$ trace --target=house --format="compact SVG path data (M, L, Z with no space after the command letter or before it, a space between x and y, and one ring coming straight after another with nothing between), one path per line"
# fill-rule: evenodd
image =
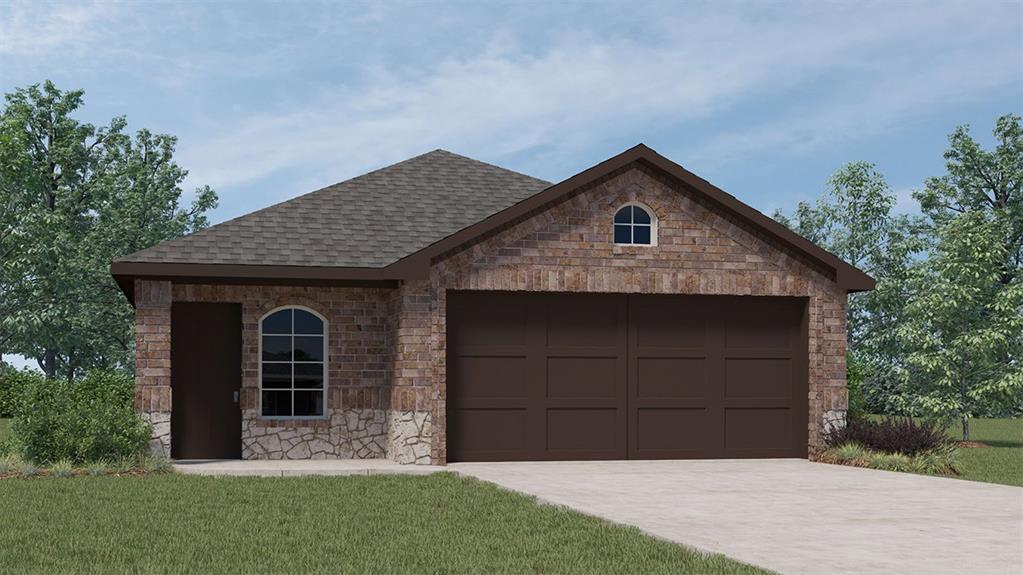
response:
M641 144L555 185L440 149L120 258L112 264L112 274L136 308L136 409L153 424L152 450L178 458L389 458L403 463L444 464L448 461L665 458L814 457L826 428L844 422L846 404L846 294L873 288L874 279Z

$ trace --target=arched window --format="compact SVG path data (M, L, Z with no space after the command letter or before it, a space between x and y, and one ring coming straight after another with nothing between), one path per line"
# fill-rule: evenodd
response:
M647 208L638 204L631 203L619 208L614 217L614 243L620 245L656 245L656 220Z
M327 332L325 319L310 310L299 307L286 307L272 311L260 319L260 365L261 415L267 417L302 418L315 418L325 416L325 400L327 373Z

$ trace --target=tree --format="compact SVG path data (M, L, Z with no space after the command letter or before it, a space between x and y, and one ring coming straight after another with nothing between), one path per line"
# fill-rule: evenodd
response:
M1020 335L1023 330L1023 284L1015 281L1007 285L1002 283L1007 247L1004 243L1006 222L994 219L979 211L969 211L944 223L937 231L940 241L933 255L914 270L914 297L908 305L908 319L898 331L911 350L907 357L908 394L899 398L910 409L937 416L954 416L962 422L962 440L969 440L969 418L981 413L992 404L1005 404L1023 392L1023 367L1019 353Z
M936 247L931 257L919 263L914 271L914 293L909 322L901 329L901 337L915 346L908 358L911 368L905 373L909 395L900 400L930 413L955 415L962 421L964 441L969 438L968 418L979 413L1002 412L1023 393L1023 293L1021 267L1023 263L1023 131L1020 116L1006 115L997 119L994 131L996 149L987 152L970 136L968 125L957 128L949 138L950 148L945 154L947 175L927 179L925 188L915 194L926 217L922 231Z
M5 96L6 107L0 111L0 281L0 350L34 358L48 377L72 377L83 368L127 366L131 361L132 341L131 310L109 274L109 262L117 257L207 226L206 213L217 205L217 194L207 186L197 189L190 208L180 208L181 184L188 173L172 161L176 138L140 130L133 137L125 134L126 120L120 116L101 128L77 120L72 116L84 104L82 91L61 91L50 82L19 89Z
M960 126L949 137L950 147L945 154L947 175L929 178L924 189L914 194L928 220L930 233L939 236L949 222L969 212L980 212L994 223L1002 235L999 241L1004 247L1004 261L998 263L1000 270L1000 283L1008 285L1017 280L1023 267L1023 127L1020 116L1004 115L997 119L993 133L997 142L994 151L986 151L970 135L969 126Z
M912 260L922 248L910 217L892 215L895 197L884 177L873 164L861 161L842 166L829 180L824 196L814 204L800 202L791 218L779 211L774 214L775 219L875 277L877 285L874 291L850 295L848 309L850 405L855 407L886 412L896 408L889 400L899 384L905 349L893 330L904 319L907 296L907 279Z

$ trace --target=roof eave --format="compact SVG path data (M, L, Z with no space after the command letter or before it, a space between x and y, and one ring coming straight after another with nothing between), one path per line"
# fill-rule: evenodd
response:
M397 276L386 268L270 265L213 264L153 262L136 262L114 261L109 268L118 285L134 305L134 279L166 280L176 283L282 285L368 286L391 287L396 286L398 280L409 278L402 276Z

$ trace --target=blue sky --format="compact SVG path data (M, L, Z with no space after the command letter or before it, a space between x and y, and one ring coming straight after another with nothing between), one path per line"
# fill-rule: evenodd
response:
M51 79L64 88L84 88L88 102L82 117L97 123L125 113L131 128L145 127L179 136L178 160L191 172L187 188L209 183L221 194L217 222L440 146L556 182L641 141L765 212L818 196L828 175L845 162L862 159L875 162L904 197L927 176L941 173L947 133L964 122L987 141L996 115L1023 111L1020 2L826 3L684 3L680 2L498 3L148 3L61 4L38 2L6 3L0 13L0 90Z

